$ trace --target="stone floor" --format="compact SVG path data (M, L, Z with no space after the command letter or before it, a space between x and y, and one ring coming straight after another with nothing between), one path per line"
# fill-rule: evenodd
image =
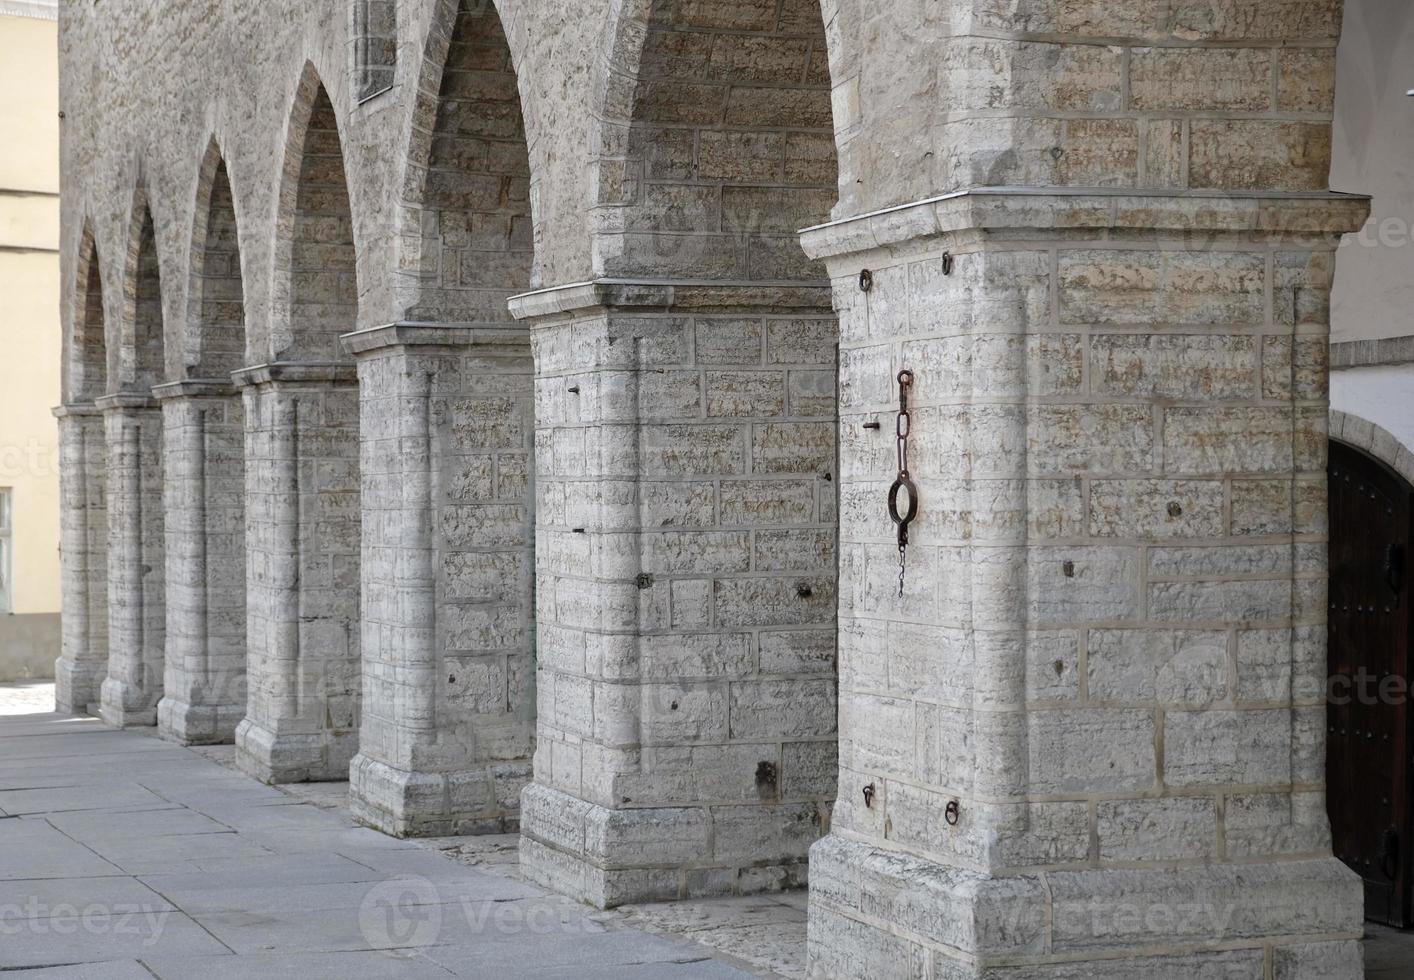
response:
M341 805L329 807L329 786L292 794L260 785L207 757L145 734L111 731L96 721L49 714L53 688L25 685L0 688L0 971L7 977L53 980L191 980L322 978L353 980L510 976L530 978L744 978L753 975L708 946L638 928L628 913L598 913L491 870L492 859L461 862L420 843L395 840L348 823Z
M146 734L110 731L96 721L52 715L53 683L0 684L0 972L9 977L60 980L327 978L363 980L502 976L634 980L803 976L806 898L803 893L637 906L602 913L549 894L520 877L514 835L398 841L351 824L343 782L266 788L235 771L230 746L186 750ZM1414 934L1371 925L1366 932L1366 980L1414 979Z

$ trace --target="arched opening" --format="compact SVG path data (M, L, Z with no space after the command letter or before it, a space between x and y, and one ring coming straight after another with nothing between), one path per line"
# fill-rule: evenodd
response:
M92 230L85 224L76 264L71 331L65 359L64 406L60 413L61 572L63 601L61 628L61 655L56 665L56 702L60 712L83 713L97 706L108 660L107 453L103 419L94 403L106 390L108 357L100 262Z
M299 152L288 257L289 323L287 343L282 346L277 338L276 359L294 361L346 361L338 338L356 327L358 300L354 231L340 136L334 109L326 90L319 85L311 105Z
M600 201L620 211L605 224L618 229L619 243L601 246L607 273L757 280L819 279L824 270L807 261L797 241L796 230L826 220L836 197L837 170L826 41L818 0L785 0L780 4L701 3L694 0L668 0L652 3L631 101L609 111L627 112L628 131L620 198Z
M230 376L244 364L246 349L244 295L234 199L225 162L213 140L199 168L188 311L184 380L161 387L168 467L167 510L172 545L168 555L168 625L165 694L159 709L159 727L173 738L188 743L230 742L246 708L246 601L244 409Z
M73 329L67 366L66 400L72 403L89 403L102 395L106 388L108 363L101 277L96 246L91 229L85 227L76 272L77 289L73 317Z
M438 4L429 40L407 171L407 209L418 232L402 244L414 274L401 301L407 320L396 332L365 331L357 339L364 424L362 463L380 521L365 530L364 633L365 700L360 754L351 771L351 798L358 819L399 835L505 831L517 820L520 789L529 778L533 738L534 559L533 370L528 331L510 321L506 299L530 288L534 259L526 138L511 51L495 5L485 0L447 0ZM387 697L390 683L403 694Z
M190 296L190 313L198 325L196 340L198 356L195 367L188 370L192 377L207 379L224 379L243 366L246 352L244 298L241 262L234 201L226 166L213 145L212 152L216 153L214 171L204 166L199 191L209 197L204 216L198 211L198 239L195 243L193 280Z
M339 337L356 329L358 317L357 254L339 125L334 106L312 65L307 65L294 96L279 198L273 270L270 363L237 371L236 380L243 388L246 435L248 690L246 716L236 731L237 762L264 781L344 780L357 747L360 703L360 620L361 516L358 382L352 358L344 351Z
M145 192L139 191L135 199L123 289L124 343L120 352L120 385L102 400L107 440L109 574L108 579L109 658L108 675L101 692L101 712L105 721L119 727L155 725L163 690L166 618L165 597L164 431L161 411L153 399L153 388L164 380L165 360L162 283L153 216Z
M132 352L133 371L130 384L132 390L145 394L162 381L165 368L164 329L160 271L151 210L144 205L136 256L135 273L131 281L131 295L125 298L131 311L133 345Z
M505 299L530 287L534 254L529 190L530 172L516 73L496 7L485 0L455 0L456 11L441 63L433 130L415 134L408 179L421 191L408 203L420 212L422 234L421 297L408 310L408 319L447 322L509 321Z

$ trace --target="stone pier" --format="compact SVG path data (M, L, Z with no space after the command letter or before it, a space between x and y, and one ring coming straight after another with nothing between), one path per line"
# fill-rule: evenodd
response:
M103 396L95 404L103 412L107 451L108 588L107 597L109 651L106 676L100 688L100 714L105 722L116 727L151 726L157 722L157 705L163 694L165 633L165 519L163 503L162 413L148 393L126 393Z
M538 666L535 780L522 797L522 862L531 877L601 907L633 902L778 889L804 883L806 848L827 828L835 758L835 558L834 325L822 287L602 282L524 295L512 301L513 312L530 321L536 357Z
M229 743L246 711L246 666L244 429L241 399L229 381L186 380L154 388L164 412L167 611L164 695L158 706L158 723L161 733L183 743Z
M243 390L246 442L248 705L234 738L241 768L267 783L345 779L357 746L360 701L358 391L352 364L278 362L238 371L233 377Z
M61 629L61 654L55 665L57 710L68 714L96 713L102 684L108 669L107 551L108 527L106 512L107 446L102 413L91 404L72 404L55 409L60 435L61 542L64 607Z
M528 781L534 736L533 435L533 371L526 329L512 324L460 325L403 323L347 335L344 343L359 361L364 499L362 645L363 703L359 750L350 770L352 808L356 818L391 835L412 836L507 832L517 826L520 791Z

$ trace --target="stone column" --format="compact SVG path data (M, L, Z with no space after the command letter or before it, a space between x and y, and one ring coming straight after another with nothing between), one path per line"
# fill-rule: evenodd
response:
M527 330L520 326L397 324L347 335L344 344L359 359L364 527L362 564L363 704L359 751L351 767L350 803L356 819L396 836L507 832L517 827L520 791L529 780L534 736L533 642L533 371Z
M1334 251L1340 234L1361 227L1365 202L1326 194L1053 191L962 193L806 231L806 253L827 260L841 317L841 626L840 785L832 832L811 850L810 971L814 977L941 978L1360 977L1361 887L1330 854L1323 788L1325 346ZM897 546L885 505L896 468L893 427L899 370L914 371L911 462L922 500L899 597Z
M61 514L62 614L61 654L55 665L57 711L78 715L97 708L101 686L108 670L106 466L107 452L102 413L91 404L65 405L54 410L59 430Z
M534 880L596 905L778 889L803 882L807 848L827 827L835 764L835 326L824 287L601 282L528 294L511 301L514 315L531 321L536 370L538 717L534 783L522 795L522 866Z
M165 630L165 580L162 447L163 431L161 411L149 394L136 392L106 395L95 402L103 413L107 442L108 596L109 669L100 691L100 715L107 724L117 727L154 726L163 689Z
M269 783L345 779L357 745L359 718L359 608L360 495L358 461L358 394L353 364L280 362L245 369L232 376L243 392L246 433L247 641L247 711L236 731L237 762L245 771Z
M188 380L155 387L153 395L162 402L164 434L167 606L164 696L158 707L159 732L183 743L229 743L246 710L244 471L244 429L241 399L229 381Z

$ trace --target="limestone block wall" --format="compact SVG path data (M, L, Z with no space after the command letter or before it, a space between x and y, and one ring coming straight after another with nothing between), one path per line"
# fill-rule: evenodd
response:
M769 290L646 285L565 290L521 298L520 314L545 316L532 326L536 358L538 717L534 784L523 797L523 860L531 875L596 904L775 889L803 881L806 848L827 827L834 768L835 531L834 324L819 289L787 286ZM559 315L546 308L576 304Z
M1032 186L1326 190L1330 171L1336 52L1345 0L1223 0L1219 2L1149 2L1142 0L1039 0L1035 2L820 0L830 42L830 71L841 177L836 217L848 217L969 187Z
M422 328L409 325L355 335L348 342L359 352L363 485L363 712L358 756L353 763L351 794L356 817L398 835L503 832L516 826L520 792L529 779L534 736L533 384L528 339L522 327Z

